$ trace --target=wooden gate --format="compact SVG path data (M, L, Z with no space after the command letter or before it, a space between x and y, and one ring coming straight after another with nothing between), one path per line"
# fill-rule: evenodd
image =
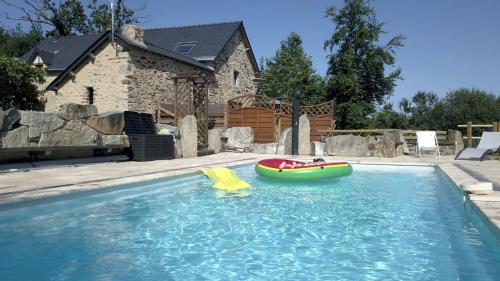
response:
M269 97L257 95L242 95L229 100L228 103L228 128L233 127L252 127L254 131L256 143L271 143L277 141L282 131L291 126L292 104L281 102ZM333 129L335 124L333 115L334 101L330 101L320 104L300 107L300 114L307 114L310 122L310 133L311 141L318 141L321 135L317 130L324 130Z

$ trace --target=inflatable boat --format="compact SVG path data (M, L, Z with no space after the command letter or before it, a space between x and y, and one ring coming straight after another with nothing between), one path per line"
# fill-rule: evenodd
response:
M352 166L346 162L315 162L307 163L293 160L281 159L265 159L258 162L255 167L257 173L262 176L279 179L300 180L308 180L321 179L336 178L349 175L352 173Z

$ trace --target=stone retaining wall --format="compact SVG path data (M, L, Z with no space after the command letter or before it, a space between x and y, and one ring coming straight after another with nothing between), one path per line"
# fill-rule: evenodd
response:
M82 146L86 147L109 146L114 146L129 147L128 136L122 134L124 127L124 121L123 112L108 112L98 115L97 108L93 105L82 105L71 103L61 105L57 112L47 112L25 111L11 109L4 112L0 110L0 148L26 148L31 147L36 148L66 146Z

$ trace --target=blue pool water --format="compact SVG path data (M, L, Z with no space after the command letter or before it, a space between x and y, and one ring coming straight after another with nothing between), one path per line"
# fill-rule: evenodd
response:
M500 243L469 207L465 206L456 188L440 171L430 167L356 166L353 175L341 179L310 183L282 183L258 178L250 166L235 168L236 172L253 186L247 197L221 197L204 176L193 176L168 180L150 184L32 205L23 205L0 210L0 280L306 280L500 280Z

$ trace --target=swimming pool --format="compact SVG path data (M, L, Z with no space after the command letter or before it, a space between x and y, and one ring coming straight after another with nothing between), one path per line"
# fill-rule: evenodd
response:
M90 194L33 205L19 204L0 210L0 280L498 280L500 273L500 243L463 202L458 190L441 171L432 167L410 167L354 165L354 173L348 177L316 183L283 183L257 178L252 166L239 167L234 170L253 186L248 197L220 197L205 177L198 175L155 182L129 188L120 188L104 193Z

